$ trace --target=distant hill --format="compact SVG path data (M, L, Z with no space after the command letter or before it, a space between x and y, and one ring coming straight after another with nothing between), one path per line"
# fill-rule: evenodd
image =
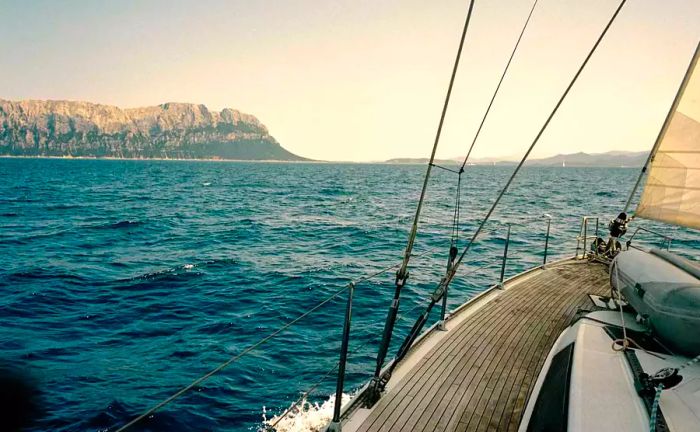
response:
M0 155L13 156L95 157L128 158L209 159L266 160L295 161L306 160L286 150L270 135L266 127L254 116L226 108L219 112L208 110L206 106L182 103L167 103L150 107L127 109L84 102L27 100L23 101L9 101L0 99Z
M530 159L526 161L526 165L531 166L554 166L581 167L642 167L649 153L647 152L636 152L613 151L604 153L594 153L590 154L581 152L570 154L561 154L547 158L537 159ZM476 165L513 165L518 163L518 160L494 158L473 159L468 163ZM386 163L424 164L428 162L428 158L399 158L387 160ZM436 160L435 163L449 165L454 165L461 164L463 158L448 159Z
M642 167L649 153L645 151L643 152L633 152L611 151L611 152L591 154L581 152L572 154L562 154L542 159L536 159L529 161L529 165L536 166L561 166L564 164L569 167Z
M428 158L397 158L391 159L385 161L384 163L393 164L427 164L429 160ZM433 163L440 164L452 165L457 164L462 162L455 159L436 159Z

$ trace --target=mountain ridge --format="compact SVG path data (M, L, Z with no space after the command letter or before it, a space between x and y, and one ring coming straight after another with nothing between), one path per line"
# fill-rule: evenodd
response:
M157 158L168 159L215 159L300 161L309 160L285 150L270 134L266 126L253 115L228 108L217 111L210 110L203 104L169 102L153 106L123 109L116 106L77 101L53 100L31 100L13 101L0 99L0 155L13 156L136 158L141 159Z
M643 166L649 153L648 151L633 152L623 151L611 151L602 153L589 153L581 152L565 154L558 154L550 157L535 159L530 159L524 164L527 166L554 166L581 167L639 167ZM469 162L470 165L516 165L519 161L508 159L497 158L477 158ZM424 164L428 162L428 158L396 158L385 161L385 163L394 164L414 164L419 163ZM462 163L464 157L457 157L450 159L444 159L436 160L435 163L453 165Z

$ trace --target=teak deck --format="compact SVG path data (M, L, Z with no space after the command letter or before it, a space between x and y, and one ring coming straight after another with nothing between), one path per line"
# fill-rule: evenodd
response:
M549 351L562 330L569 324L579 308L590 309L592 305L586 294L605 294L609 292L608 274L602 265L569 260L515 279L506 284L505 290L495 290L484 304L465 307L451 318L457 321L460 314L469 314L444 334L443 339L433 345L423 357L413 359L414 365L388 389L381 399L370 411L362 414L356 411L343 431L356 430L360 432L409 431L483 431L488 430L511 431L517 430L526 402ZM420 343L429 343L429 336ZM411 355L405 361L411 363Z

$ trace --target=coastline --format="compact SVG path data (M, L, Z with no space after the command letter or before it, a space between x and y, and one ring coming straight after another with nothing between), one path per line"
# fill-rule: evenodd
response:
M360 161L345 161L307 160L283 160L265 159L253 160L249 159L189 158L128 158L106 157L68 156L32 156L0 155L0 159L47 159L70 160L92 160L115 161L155 161L174 162L245 163L265 163L288 164L344 164L367 165L415 166L425 166L427 162ZM596 168L607 169L614 168L639 169L639 166L626 165L618 166L592 165L571 165L566 168ZM483 164L467 164L471 167L498 167L511 168L516 164L512 163L501 163L494 165L485 163ZM526 164L526 168L558 168L558 165L530 164Z
M260 160L238 159L202 158L134 158L102 157L74 156L45 156L43 155L37 156L0 155L0 159L50 159L73 160L102 160L125 161L157 161L188 162L239 162L262 163L319 163L323 164L330 163L337 163L339 162L315 160Z

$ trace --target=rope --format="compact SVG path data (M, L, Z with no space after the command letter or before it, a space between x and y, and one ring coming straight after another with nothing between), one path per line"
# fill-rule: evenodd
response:
M472 142L461 166L462 170L464 169L471 153L478 138L496 97L499 91L520 43L535 8L538 0L535 0L523 27L521 31L503 72L501 76L494 92L480 123Z
M655 432L656 428L658 411L659 404L662 391L664 388L663 384L659 384L656 388L655 396L653 402L650 415L649 428L650 432Z
M631 344L647 353L656 357L661 357L653 353L648 351L642 347L635 341L627 336L621 297L619 289L610 289L617 294L618 302L620 313L623 334L623 338L614 340L612 344L612 349L617 352L624 351L629 348ZM664 389L664 384L659 384L655 389L655 394L650 413L649 428L650 432L656 432L658 410L661 396ZM685 368L700 362L700 354L677 368L677 373ZM619 272L618 267L613 260L613 270L617 288L619 285Z
M649 427L650 432L655 432L657 423L658 410L659 408L662 391L666 389L663 384L659 384L655 390L655 394L650 414ZM676 373L677 373L684 369L700 362L700 355L698 355L691 359L676 369ZM664 370L663 368L653 376Z
M687 367L691 366L700 362L700 355L699 355L685 363L677 369L679 370L679 371Z
M457 246L459 238L459 225L461 201L461 181L462 177L463 169L458 173L458 180L456 188L455 205L453 216L452 232L451 237L450 247Z
M434 163L430 163L431 166L437 168L450 172L457 174L460 174L460 172L456 170L439 165Z
M621 322L621 326L623 333L623 339L617 339L612 342L612 347L613 351L622 351L626 350L629 346L630 340L636 346L641 348L636 342L631 339L627 337L626 327L624 317L621 295L618 288L614 290L611 283L611 292L614 291L617 295L618 299L617 300L620 313ZM616 282L615 286L620 287L619 283L618 264L613 266L614 275ZM615 348L619 344L622 348Z

